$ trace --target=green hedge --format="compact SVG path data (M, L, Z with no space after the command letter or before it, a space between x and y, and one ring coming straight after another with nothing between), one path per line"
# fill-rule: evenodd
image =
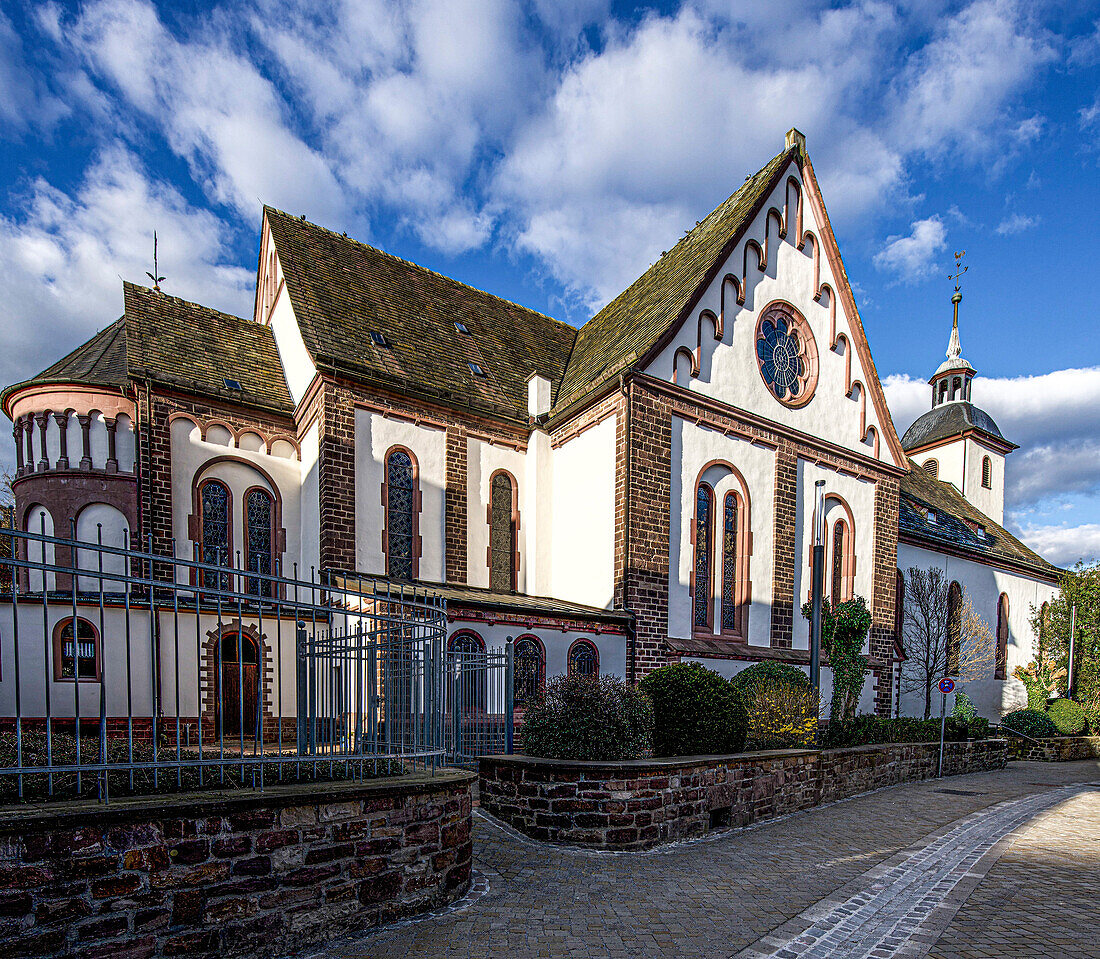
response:
M758 687L763 684L770 685L785 683L800 688L811 688L808 674L798 667L783 662L761 661L734 675L731 681L735 689L745 693L752 687Z
M1058 728L1052 720L1045 712L1031 709L1019 709L1006 715L1002 720L1002 725L1017 732L1034 739L1048 738L1058 736Z
M1047 716L1053 723L1061 735L1078 736L1084 734L1087 724L1087 716L1082 706L1070 699L1059 699L1051 703L1047 710Z
M655 756L726 754L740 752L744 747L748 723L747 711L741 696L730 681L697 663L681 663L662 667L645 677L638 687L652 700L654 721L653 746Z
M647 696L631 685L615 677L594 678L574 676L557 678L548 683L544 697L526 711L523 728L523 741L526 754L546 758L605 761L641 758L650 748L653 729L653 708Z
M835 721L829 723L819 738L822 748L839 748L873 744L938 742L940 737L940 719L892 718L863 715L845 722ZM968 724L952 717L947 717L944 734L947 741L964 741L971 737ZM988 722L984 727L988 733Z

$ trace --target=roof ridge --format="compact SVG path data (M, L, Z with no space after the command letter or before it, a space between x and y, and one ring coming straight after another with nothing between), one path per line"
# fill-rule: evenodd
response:
M412 267L417 270L434 276L500 302L538 316L574 331L579 329L572 324L477 287L382 249L307 219L303 216L296 217L283 210L265 204L263 208L265 213L270 212L280 215L294 222L303 223L331 235L338 241L347 242L371 251L398 263Z
M265 325L257 323L253 320L207 306L203 304L156 290L143 285L123 280L124 289L129 286L141 294L151 294L162 297L170 301L220 317L227 318L242 323L260 327Z

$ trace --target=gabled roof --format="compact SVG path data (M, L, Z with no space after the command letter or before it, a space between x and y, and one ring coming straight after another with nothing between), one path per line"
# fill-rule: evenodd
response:
M628 287L581 328L554 408L563 409L637 361L673 327L692 304L698 292L712 278L779 179L788 162L798 156L797 146L778 154L713 211Z
M900 479L899 539L936 549L946 549L967 554L979 562L991 560L1021 568L1024 572L1050 580L1056 579L1060 571L1022 543L1006 530L973 506L952 484L932 478L917 464L910 460L910 472ZM928 511L933 511L934 522L928 518Z
M576 333L576 328L270 207L263 208L304 343L319 369L335 365L340 371L381 386L432 398L445 405L467 408L525 423L527 419L527 379L535 371L549 379L554 390L559 386ZM372 340L371 331L382 333L389 346L377 346ZM472 361L487 373L478 377L470 369ZM454 323L463 323L469 333L459 332Z
M907 430L902 440L903 447L907 451L930 445L975 430L995 440L997 445L1014 449L1018 447L1005 439L991 416L971 403L964 401L951 401L942 403L921 415Z
M294 411L270 328L124 281L124 315L63 358L29 380L8 387L1 395L5 406L14 393L24 388L52 384L70 384L126 389L133 378L145 378L189 392L284 413ZM225 378L241 382L241 391L227 389Z

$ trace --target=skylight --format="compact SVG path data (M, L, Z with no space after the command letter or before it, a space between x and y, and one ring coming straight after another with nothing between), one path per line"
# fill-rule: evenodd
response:
M374 330L370 330L370 336L373 344L378 347L384 348L388 348L389 344L385 336L381 332Z
M458 332L465 334L469 334L469 330L463 322L455 321L454 325Z
M236 391L241 391L242 389L241 383L238 380L230 378L224 378L224 385L226 389Z
M477 363L471 361L468 364L470 369L473 374L480 377L484 377L487 375L487 371Z

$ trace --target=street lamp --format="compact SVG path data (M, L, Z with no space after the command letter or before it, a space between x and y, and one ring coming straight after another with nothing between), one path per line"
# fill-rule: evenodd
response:
M820 695L820 655L824 577L825 523L825 480L818 480L815 484L815 504L814 541L812 557L812 604L810 654L810 684L816 695Z

